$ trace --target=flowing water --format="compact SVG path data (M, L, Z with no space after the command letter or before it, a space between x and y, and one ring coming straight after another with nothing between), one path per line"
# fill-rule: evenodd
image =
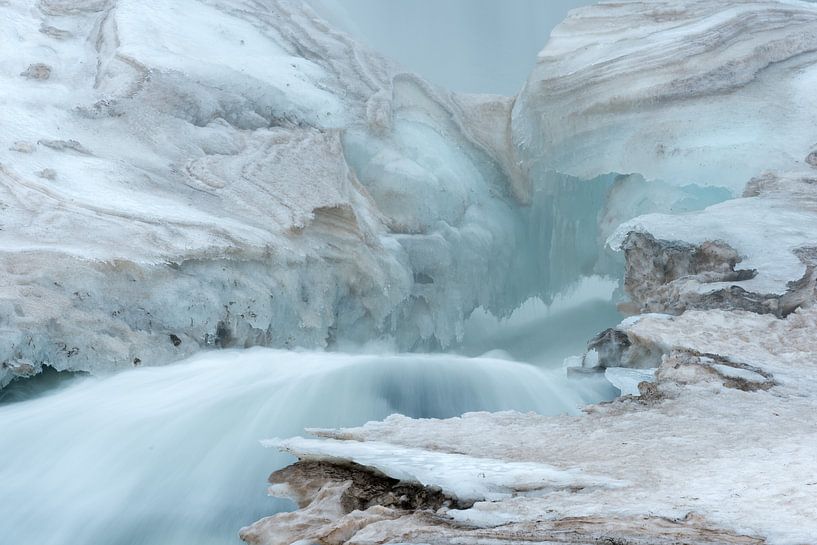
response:
M449 417L476 410L521 410L547 414L574 413L585 403L612 397L616 392L604 382L568 382L553 351L555 337L548 330L566 323L574 327L576 338L587 339L600 324L570 318L577 310L575 305L558 310L534 304L509 320L494 323L485 315L470 324L465 350L479 350L479 343L491 343L501 357L473 357L451 354L354 354L282 351L266 349L210 352L169 367L137 369L106 378L77 377L62 381L56 374L44 378L48 390L39 393L35 385L12 391L0 405L0 507L0 543L12 545L199 545L238 543L237 529L273 512L291 508L290 503L265 496L268 473L293 461L260 445L260 439L301 434L305 427L357 425L395 413L418 417ZM581 315L600 317L613 314L610 303L601 299L580 302ZM516 348L539 363L538 367L508 359ZM534 329L541 331L538 354L530 340L520 343Z
M619 320L611 301L609 282L584 282L575 294L550 306L532 300L504 321L478 310L467 324L465 341L455 354L397 354L345 347L346 353L297 352L262 349L210 352L164 368L142 368L103 378L48 372L36 379L16 383L0 393L0 545L200 545L240 543L236 534L242 526L293 505L266 496L267 474L292 462L287 456L262 448L260 439L302 434L305 427L355 426L399 412L412 417L453 417L469 411L521 410L548 414L575 413L586 403L612 398L618 393L602 379L569 382L560 366L564 357L582 352L586 339ZM379 0L340 3L335 0L313 0L377 46L440 83L462 90L512 93L521 86L544 36L569 7L584 4L586 0L560 0L552 5L530 0L508 2L457 0L443 5L432 0L395 2L386 9ZM463 24L461 13L471 18Z

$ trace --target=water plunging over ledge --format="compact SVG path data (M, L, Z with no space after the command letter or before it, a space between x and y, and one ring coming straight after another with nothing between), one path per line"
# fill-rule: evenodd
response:
M602 379L569 383L560 367L562 351L581 352L574 339L584 339L617 316L612 306L585 284L578 294L549 308L532 302L507 321L497 322L484 314L471 323L463 352L478 352L486 341L498 350L483 358L450 354L348 354L257 349L210 352L168 367L138 369L105 378L76 377L44 393L30 390L28 399L0 405L0 450L5 458L0 468L0 502L4 507L2 529L5 542L14 543L109 545L238 543L237 530L261 517L293 507L287 502L265 496L267 473L293 461L260 446L259 439L302 434L305 427L352 426L398 413L414 417L453 417L469 411L529 410L544 414L576 413L581 405L613 397L617 392ZM576 335L560 345L548 332L568 319ZM543 333L538 347L520 341L532 327ZM525 357L539 366L511 361L509 354Z

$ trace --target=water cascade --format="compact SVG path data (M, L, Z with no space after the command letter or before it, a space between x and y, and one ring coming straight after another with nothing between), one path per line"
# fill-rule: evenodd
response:
M301 434L306 427L357 425L396 413L425 418L447 418L471 411L532 411L543 414L576 414L582 405L614 397L618 392L602 379L567 380L562 360L583 351L587 339L620 320L613 298L622 264L604 250L605 230L642 212L701 208L730 195L694 186L649 185L639 176L600 175L588 180L557 174L531 157L524 177L509 151L511 99L451 94L404 73L359 50L309 17L276 18L278 11L254 13L256 26L243 21L244 10L217 12L208 3L186 2L202 32L176 33L177 5L157 3L152 10L123 1L111 20L97 26L89 1L76 10L101 48L133 47L125 53L145 56L149 74L128 85L137 62L113 53L105 76L122 101L99 102L67 117L125 124L144 115L134 133L147 136L149 153L123 140L106 164L72 139L47 144L67 165L57 178L67 192L71 175L83 183L64 198L81 210L105 210L116 185L92 192L85 183L121 183L134 195L110 200L130 206L102 228L88 229L106 240L99 253L66 255L59 236L52 241L64 266L58 274L32 260L18 276L62 312L57 330L43 305L8 307L2 358L48 364L95 372L95 377L46 372L29 383L13 382L0 398L0 542L15 545L200 545L238 543L238 528L292 505L266 497L266 475L293 460L261 447L261 439ZM444 11L473 14L471 26L449 16L453 42L484 43L485 27L499 11L506 17L493 29L498 40L514 41L517 29L535 3L480 2L477 10L470 2L452 2ZM485 73L452 88L472 92L519 90L536 51L565 9L585 2L565 1L556 9L536 1L537 23L524 26L537 40L530 57L513 57L514 75L492 88ZM338 16L338 3L314 0L315 8L370 29L379 12L361 16L365 2L352 3ZM271 49L260 26L295 20L275 38L285 45L311 38L301 53L326 59L295 59L286 47ZM270 75L249 55L274 51L281 72ZM182 76L174 59L188 67L201 65L199 54L214 65L195 77ZM73 128L95 150L104 149L101 135L80 125ZM174 361L201 348L206 351L174 365L123 370L152 359L152 364ZM246 348L255 345L327 347L327 352ZM155 195L178 189L182 196L159 207ZM158 121L173 129L157 145L152 130ZM21 213L13 218L28 237L33 220ZM432 2L401 3L401 9L428 11ZM142 50L142 42L161 30L169 42L159 40ZM172 213L173 224L146 214L145 210ZM241 78L230 71L236 57L244 59ZM96 346L116 356L96 362ZM165 178L153 177L159 165L172 165ZM264 76L275 89L281 96L257 86ZM137 169L120 158L133 151ZM65 157L84 161L72 172ZM175 214L193 202L200 211ZM223 16L232 26L220 27L212 19ZM284 114L264 104L273 97ZM220 89L236 79L236 93ZM0 379L10 381L11 372L0 367ZM303 112L287 102L303 100ZM157 233L139 231L158 224ZM156 258L154 246L168 250Z
M267 473L293 461L262 447L258 440L301 434L305 427L355 425L397 413L418 417L450 417L474 410L522 410L548 414L575 413L581 405L613 394L603 383L568 384L561 370L547 370L506 360L445 355L357 355L253 349L242 351L212 352L172 366L139 369L104 378L78 378L39 397L0 405L0 450L5 458L0 466L3 543L111 545L169 545L238 543L237 529L261 517L293 506L265 496Z

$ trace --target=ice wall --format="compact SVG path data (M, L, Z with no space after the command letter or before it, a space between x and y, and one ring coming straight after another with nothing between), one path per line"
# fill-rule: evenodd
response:
M504 316L533 295L545 301L586 275L621 271L614 259L601 253L607 233L636 214L700 208L724 197L689 183L735 187L749 169L805 157L813 110L792 114L791 103L811 104L814 6L794 2L690 3L675 16L671 3L616 3L575 11L548 44L520 97L454 94L400 68L326 24L306 5L291 0L203 2L41 0L34 9L22 0L0 5L2 35L18 37L18 54L0 61L0 83L7 98L0 141L0 196L4 210L0 240L0 384L37 373L42 365L95 372L171 362L208 347L335 347L340 342L394 336L402 349L438 349L458 344L465 320L476 307ZM779 91L783 114L751 112L750 104ZM663 127L678 143L648 150L656 127ZM790 123L798 137L783 144L773 136L775 122ZM702 37L701 51L683 49L683 32ZM674 71L679 61L700 54L705 63L684 62L685 80ZM693 132L687 120L700 116L713 126ZM675 189L656 191L655 178L665 178ZM702 103L713 96L718 111Z
M638 173L650 180L725 186L739 194L749 180L767 170L798 170L815 146L814 126L817 122L817 68L817 10L815 4L792 0L733 2L659 0L604 3L576 10L553 32L513 110L513 141L523 164L531 176L548 168L586 178L609 172Z
M540 187L523 176L510 143L511 98L452 94L409 73L331 28L300 2L165 2L42 0L34 9L22 0L0 5L3 35L19 37L19 54L0 63L0 82L8 98L0 147L0 196L5 207L0 238L0 266L5 280L0 289L0 384L37 373L41 366L97 372L175 361L207 347L334 347L338 341L395 336L402 349L440 348L459 342L465 318L478 306L504 314L534 294L546 299L572 278L570 272L542 274L552 253L588 245L576 239L571 214L581 212L581 233L587 234L595 209L536 197ZM574 273L592 271L584 262ZM576 261L563 254L561 264Z

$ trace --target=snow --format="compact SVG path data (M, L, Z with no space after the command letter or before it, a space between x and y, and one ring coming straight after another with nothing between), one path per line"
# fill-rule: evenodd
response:
M663 180L671 183L725 186L738 195L746 182L766 170L787 171L800 169L815 144L813 128L817 122L817 96L809 85L817 75L817 5L796 1L713 2L708 0L639 0L623 2L604 2L574 10L553 32L513 110L514 141L521 159L534 174L549 168L588 179L606 172L639 173L649 180Z
M628 331L637 342L662 347L666 358L657 372L658 398L618 401L612 404L589 407L583 416L546 417L516 413L474 413L447 420L415 420L397 415L359 428L309 431L319 439L293 442L298 456L351 459L399 478L418 477L424 460L439 460L445 454L480 458L493 465L497 459L506 463L546 464L560 471L576 471L626 484L616 487L592 487L577 493L562 488L501 499L487 497L466 511L447 510L445 517L484 529L507 524L507 532L573 517L588 517L602 521L647 520L650 516L682 521L691 512L705 519L704 527L765 538L769 544L792 545L809 542L817 532L817 508L813 501L813 461L817 453L817 427L811 416L817 408L817 380L813 331L817 324L817 310L799 310L784 320L740 311L692 311L676 317L650 315L630 325ZM413 528L422 540L419 522L407 517L388 525L372 526L367 535L402 535ZM690 362L676 355L688 351L717 355L729 360L724 376L699 371L711 364L704 358ZM729 378L764 379L769 374L777 384L770 389L748 392L725 386ZM426 484L447 484L461 477L445 464L419 479ZM418 465L406 472L406 455ZM400 462L390 466L393 451ZM377 456L367 454L370 443Z
M723 241L737 251L742 258L737 268L757 271L757 275L750 279L732 283L754 293L767 294L785 294L789 289L789 283L802 279L806 272L806 265L794 251L817 246L817 201L810 186L817 173L808 171L766 176L760 179L760 194L716 204L701 211L682 214L647 214L621 224L606 243L615 250L620 248L627 234L633 231L647 232L659 239L686 242L697 245L707 241ZM716 282L706 284L699 289L706 291L713 291L725 285Z
M263 442L264 446L276 448L302 459L350 461L379 471L391 477L404 481L440 487L446 495L464 502L484 500L497 501L519 495L533 496L571 487L618 487L624 483L602 477L583 474L579 471L557 469L541 463L511 462L505 460L410 448L396 448L392 445L372 441L358 442L294 438L286 440L268 440Z
M251 86L262 84L276 94L277 115L294 115L313 124L328 126L343 126L344 106L340 98L321 87L329 75L319 66L299 56L290 54L261 29L240 17L225 15L231 11L228 6L209 5L195 0L181 0L170 3L159 0L119 0L116 9L117 30L120 43L117 54L127 56L155 69L177 71L210 85L228 83ZM145 41L146 36L156 37Z

